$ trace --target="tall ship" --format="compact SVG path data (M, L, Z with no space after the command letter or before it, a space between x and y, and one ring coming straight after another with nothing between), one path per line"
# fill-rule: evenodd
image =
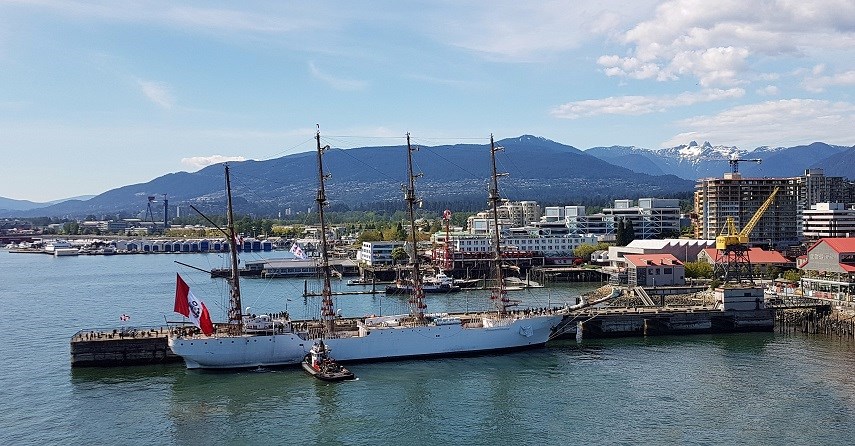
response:
M183 358L188 368L222 369L299 364L318 339L334 351L337 361L364 361L459 355L524 349L544 346L563 317L562 311L534 314L530 312L509 310L516 303L508 300L502 277L497 211L499 199L495 158L497 148L491 134L492 183L490 191L494 222L495 277L491 295L494 310L482 313L440 314L427 314L418 255L411 258L411 289L408 314L357 318L337 318L334 309L331 287L331 270L328 261L324 211L326 203L323 153L330 148L322 145L320 131L316 133L319 187L316 200L321 228L321 254L319 260L323 275L322 301L320 321L295 321L285 318L248 319L242 312L228 167L226 165L226 180L231 262L229 322L207 329L208 334L178 329L169 339L169 345L173 352ZM405 190L413 247L417 246L414 208L417 202L412 162L413 148L407 133L408 185ZM176 292L176 309L180 302Z

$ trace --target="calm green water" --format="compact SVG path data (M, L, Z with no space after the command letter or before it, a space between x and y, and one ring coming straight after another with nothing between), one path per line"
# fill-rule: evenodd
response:
M180 271L197 295L205 299L217 319L224 317L225 283L172 263L176 260L206 268L223 266L224 260L218 255L154 255L57 258L0 251L0 331L4 338L4 361L0 362L0 444L373 444L502 444L851 444L855 435L855 345L833 339L769 333L596 341L560 341L540 350L506 355L353 365L359 381L327 385L311 379L298 369L261 370L221 373L187 371L181 366L70 370L68 340L78 328L120 326L119 314L128 313L134 326L160 324L171 315L175 272ZM287 310L296 317L317 314L317 300L302 298L303 281L244 280L245 305L255 312ZM346 315L406 312L405 299L380 296L341 296L335 305ZM532 306L545 306L571 300L588 286L543 289L514 295ZM429 298L429 311L483 308L483 291Z

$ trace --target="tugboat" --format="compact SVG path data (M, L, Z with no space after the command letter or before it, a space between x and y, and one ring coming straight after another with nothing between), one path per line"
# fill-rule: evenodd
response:
M302 365L303 369L309 374L323 381L336 381L351 380L355 379L355 375L350 371L333 360L329 355L330 349L320 340L313 345L310 351L304 358Z

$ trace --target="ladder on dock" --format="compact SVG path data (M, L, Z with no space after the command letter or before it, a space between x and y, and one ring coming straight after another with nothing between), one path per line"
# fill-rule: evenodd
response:
M657 306L652 300L643 287L638 286L634 288L635 294L643 301L646 306Z

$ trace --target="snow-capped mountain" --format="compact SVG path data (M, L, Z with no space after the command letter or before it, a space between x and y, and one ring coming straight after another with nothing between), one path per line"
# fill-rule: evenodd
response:
M855 164L855 147L836 146L818 142L803 146L787 147L759 147L752 150L747 150L732 146L715 146L706 141L701 144L694 141L687 144L667 148L653 149L619 146L590 148L586 153L616 165L621 165L637 172L657 175L670 174L686 179L694 180L705 177L719 177L732 170L730 160L735 158L741 160L737 165L742 176L767 177L789 177L801 175L808 168L823 168L828 176L852 176L853 174L840 167Z

